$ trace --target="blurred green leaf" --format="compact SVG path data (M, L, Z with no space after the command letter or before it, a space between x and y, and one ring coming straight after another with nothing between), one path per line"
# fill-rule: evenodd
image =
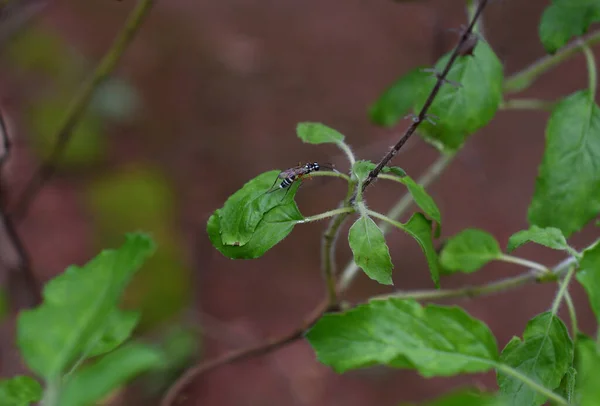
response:
M415 182L410 176L407 175L400 178L400 181L406 186L418 207L428 216L440 225L441 225L441 214L437 205L433 199L422 186Z
M467 229L452 237L447 243L441 253L440 258L440 262L445 271L470 273L476 271L489 262L500 257L502 252L495 238L490 234L484 231L476 229Z
M423 406L499 406L503 405L500 399L496 398L493 394L480 392L475 390L460 390L453 393L445 395L440 398L430 402L424 403Z
M312 144L334 143L337 144L344 141L344 136L336 130L320 123L305 122L297 124L297 136L304 142Z
M438 257L432 241L432 223L420 213L415 213L404 226L404 231L416 240L426 257L432 279L436 287L439 287L439 274Z
M533 242L557 250L566 250L569 248L565 238L560 229L551 227L543 228L533 225L527 230L520 231L512 235L509 239L507 250L509 253L520 246L529 242Z
M424 67L417 67L402 76L387 89L383 92L379 98L369 109L369 114L372 122L381 126L390 127L394 126L404 117L408 114L414 105L417 98L422 91L423 86L427 86L429 74L422 71Z
M570 95L557 104L552 113L546 128L546 146L536 182L535 191L528 213L529 223L541 227L555 227L560 229L566 237L579 230L600 213L600 165L596 164L600 161L600 108L594 103L589 91L585 90Z
M562 379L567 372L573 361L573 344L563 322L549 311L535 317L529 321L523 335L522 342L518 337L514 337L506 346L501 354L501 362L508 365L527 376L539 384L551 390L558 388ZM547 398L518 379L499 371L497 375L498 384L501 392L511 405L541 405L546 402Z
M425 121L418 127L424 138L443 150L454 151L461 147L468 136L484 126L493 118L502 100L503 68L501 63L489 45L480 40L475 49L473 56L460 56L455 63L447 77L449 81L460 83L460 87L456 88L451 84L443 84L428 113L437 125ZM415 106L415 112L420 111L436 81L436 77L432 75L427 81ZM442 72L450 56L448 53L434 66L437 71Z
M222 245L229 246L243 246L251 240L259 224L265 215L273 209L279 207L284 208L278 213L291 213L296 206L293 200L298 187L293 187L288 191L278 190L272 193L268 193L274 185L274 181L278 180L279 170L273 170L262 174L249 181L240 189L228 198L222 209L218 211L220 227L219 231ZM296 218L300 213L296 211L292 218ZM280 196L282 192L285 197Z
M78 360L87 357L89 351L95 348L110 326L111 315L115 312L122 293L130 279L146 259L154 250L154 244L150 238L142 234L128 234L125 242L118 250L105 250L89 262L84 267L71 266L62 274L51 280L44 288L44 302L35 309L22 311L19 316L17 326L17 341L23 357L30 368L48 381L54 381Z
M62 390L59 405L64 406L92 406L139 374L157 367L164 362L163 354L151 347L138 343L130 343L104 356L93 364L83 367L72 375L66 382Z
M598 349L598 345L591 339L582 335L577 338L576 354L577 378L576 386L578 406L597 406L600 398L600 385L598 384L600 375L600 353Z
M109 316L106 325L104 334L89 352L88 356L91 357L110 352L126 341L131 336L134 329L138 323L140 318L140 313L133 311L123 311L116 309L114 309Z
M39 382L32 378L27 376L17 376L10 379L2 380L0 382L0 405L5 406L28 406L35 402L41 400L43 390Z
M572 37L576 37L585 34L592 23L600 21L600 2L597 0L553 0L551 5L547 7L542 15L541 21L539 27L539 34L542 42L547 52L552 54L567 43Z
M576 278L584 288L587 293L591 307L595 313L598 323L600 323L600 243L596 243L591 247L583 251L583 256L580 262L579 270L576 274Z
M383 233L372 219L367 216L359 218L350 228L348 236L349 244L353 254L354 261L365 273L370 278L382 284L389 285L393 285L392 276L392 271L393 267L388 247L385 240Z
M319 360L339 372L377 364L406 367L410 365L425 377L448 376L464 373L484 372L491 369L498 356L496 341L490 330L484 323L469 316L462 308L431 305L422 308L416 301L392 298L385 300L374 300L343 313L335 313L325 314L308 333L307 337Z

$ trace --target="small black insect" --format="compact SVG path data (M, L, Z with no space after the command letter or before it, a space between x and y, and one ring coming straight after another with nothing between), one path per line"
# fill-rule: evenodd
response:
M282 200L286 197L290 187L294 182L309 174L320 170L322 166L318 162L313 162L287 169L279 173L273 184L266 193L271 193L279 189L287 189L285 194L282 199ZM283 179L277 188L275 185L279 179Z

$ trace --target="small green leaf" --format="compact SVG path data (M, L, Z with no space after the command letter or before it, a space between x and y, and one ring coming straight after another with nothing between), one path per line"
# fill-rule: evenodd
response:
M360 160L355 162L352 168L352 172L357 178L361 183L367 178L369 174L377 165L372 162L364 160Z
M266 214L276 207L290 207L295 206L293 200L299 184L291 186L291 190L276 190L270 188L278 186L275 182L278 178L280 171L276 170L261 174L245 184L242 188L229 197L222 209L218 210L218 214L220 222L220 237L223 245L236 246L243 246L250 241L258 225ZM275 192L265 193L271 190Z
M105 250L83 267L71 266L62 274L50 281L44 288L44 303L35 309L22 311L17 322L17 337L18 345L27 364L32 370L49 381L55 380L76 362L94 349L114 326L110 322L124 289L133 275L154 251L154 244L150 238L142 234L128 234L124 245L116 250Z
M297 136L304 142L312 144L334 143L337 144L344 141L344 136L337 131L327 126L320 123L305 122L297 124Z
M470 273L476 271L489 262L501 257L502 253L498 244L494 237L490 234L481 230L475 229L467 229L452 237L447 243L441 253L440 258L440 263L445 270L453 272L461 272Z
M27 376L17 376L10 379L0 381L0 405L5 406L28 406L35 402L40 401L42 396L42 388L39 382L32 378Z
M401 182L406 186L413 198L418 207L422 209L424 213L432 219L439 224L441 224L441 214L435 202L432 197L428 194L424 188L407 175L408 176L401 177Z
M460 83L461 87L457 88L450 84L443 84L428 113L436 124L436 126L426 121L420 124L419 130L426 139L441 149L452 151L457 150L465 141L467 137L487 124L494 116L502 100L503 68L501 63L489 45L480 40L475 49L473 56L462 56L458 58L447 77L449 81ZM436 81L436 77L432 75L428 80L418 101L415 106L415 112L420 111ZM448 53L440 59L435 68L439 73L443 70L450 56Z
M592 23L600 21L600 2L597 0L553 0L552 4L547 7L543 14L539 27L539 34L542 42L545 48L548 53L553 53L566 44L572 37L576 37L585 34Z
M349 244L353 254L355 263L372 279L382 284L389 285L393 284L391 275L393 267L388 247L385 241L383 233L376 224L370 217L366 216L358 219L351 227L348 234Z
M403 177L407 176L407 173L402 168L398 167L384 167L384 168L382 171L382 172L387 173L391 173L399 177Z
M591 307L596 316L598 323L600 323L600 243L596 243L591 247L583 251L583 256L580 262L580 266L579 270L576 274L576 278L586 291L588 296Z
M409 113L415 102L418 95L422 92L421 88L428 83L426 80L429 74L422 71L424 67L418 67L408 72L391 85L388 89L384 91L376 102L369 108L369 114L372 122L381 126L390 127L396 124Z
M577 340L576 354L577 374L577 380L576 384L577 392L577 406L597 406L600 398L600 385L598 384L600 375L600 353L596 343L590 338L583 336L579 336Z
M307 337L319 360L339 372L377 364L382 364L394 367L412 367L425 377L448 376L464 373L484 372L492 368L498 354L495 338L484 323L471 317L462 308L431 305L422 308L416 301L392 298L379 301L375 300L343 313L325 314L308 333Z
M93 364L82 368L71 376L62 390L59 405L64 406L85 406L94 404L125 384L130 380L143 372L159 367L164 362L162 354L149 346L137 343L132 343L118 349L111 353L106 355Z
M501 362L513 368L532 379L539 384L551 390L556 389L560 384L563 377L567 372L573 361L573 343L570 338L563 322L549 311L535 317L529 321L523 335L523 342L516 336L506 345L501 355ZM511 405L541 405L546 402L547 398L535 391L518 379L499 371L497 375L498 384L501 392L507 399Z
M278 206L270 210L261 220L255 230L251 238L245 245L239 246L227 246L222 244L220 231L221 225L220 214L218 209L209 219L207 225L207 231L210 240L214 247L226 257L234 259L253 259L261 256L287 236L291 232L293 228L303 217L295 203L292 201L285 205Z
M560 229L566 238L578 230L600 213L600 139L600 109L592 100L588 91L579 91L559 102L551 114L546 130L546 147L536 183L534 196L528 211L529 223L543 227L555 227Z
M480 392L475 390L470 389L468 390L460 390L442 397L434 401L425 403L424 406L500 406L503 404L493 394Z
M439 275L438 258L437 253L433 244L431 235L432 223L420 213L415 213L404 226L405 227L404 231L414 238L420 246L426 257L432 279L436 287L439 287Z
M524 244L529 242L533 242L557 250L566 250L569 248L565 238L560 229L552 227L542 228L534 225L528 230L522 230L512 235L509 239L507 248L507 252L511 252L515 249Z
M140 313L135 311L123 311L116 309L114 309L109 317L106 325L104 334L96 344L93 349L89 351L88 357L97 356L112 351L127 340L131 335L133 330L140 320Z

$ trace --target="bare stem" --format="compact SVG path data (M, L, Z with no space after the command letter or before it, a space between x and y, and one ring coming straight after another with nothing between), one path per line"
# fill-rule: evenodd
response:
M140 0L130 15L123 29L88 81L83 84L68 108L56 133L52 138L57 140L52 151L46 161L39 166L18 199L12 212L15 220L21 220L27 213L38 192L55 173L57 164L64 152L72 136L73 131L85 112L94 93L98 86L106 80L115 68L125 50L132 41L153 4L155 0Z
M501 109L506 110L532 110L551 111L554 107L556 103L555 102L535 99L510 99L503 102L500 106Z
M538 274L540 271L542 274L548 272L548 268L539 263L510 255L504 254L497 259L504 262L517 264L526 267L538 270Z

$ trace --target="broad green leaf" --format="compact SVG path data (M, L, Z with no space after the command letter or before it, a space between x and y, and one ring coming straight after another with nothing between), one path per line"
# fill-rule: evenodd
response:
M377 165L372 162L364 160L360 160L356 161L352 168L352 172L357 178L361 183L367 178L369 174Z
M242 188L229 197L223 208L218 211L222 244L232 246L243 246L250 241L258 225L266 214L274 208L281 206L287 208L295 207L293 199L297 189L297 185L292 185L290 190L276 190L268 194L272 187L276 187L280 171L276 170L261 174L245 184Z
M564 250L568 249L568 244L561 230L553 227L541 228L534 225L528 230L522 230L512 235L509 239L507 248L507 252L511 252L515 249L524 244L529 242L533 242L557 250Z
M596 243L591 247L583 251L583 257L580 262L580 268L576 275L577 280L579 281L586 291L590 302L591 307L596 316L598 323L600 323L600 243Z
M493 51L487 43L480 41L475 48L473 56L462 56L458 58L447 77L449 81L460 83L461 87L457 88L451 84L444 83L428 112L436 126L426 121L419 126L419 130L426 139L441 149L453 151L459 148L465 141L467 137L487 124L494 116L502 100L503 68L501 63ZM416 113L420 110L436 82L436 78L432 76L428 80L415 106ZM448 53L436 64L435 70L442 72L450 56Z
M592 23L600 21L600 2L597 0L553 0L543 13L539 27L539 34L542 42L545 48L548 53L553 53L566 44L572 37L576 37L585 34Z
M466 390L460 390L450 394L445 395L440 398L430 402L423 404L423 406L501 406L502 404L500 400L490 393L484 393L471 389Z
M62 274L50 281L44 288L44 302L35 309L22 311L17 322L17 337L18 345L27 364L32 370L49 381L55 380L78 360L86 357L101 341L106 334L113 327L110 322L124 289L133 275L154 250L154 244L150 238L142 234L128 234L124 244L118 250L105 250L83 267L71 266Z
M140 320L140 316L139 312L133 311L122 311L114 308L109 317L106 325L104 334L96 344L93 349L89 351L89 357L100 355L112 351L127 340L131 335L134 329Z
M404 231L406 232L414 238L420 246L426 257L432 279L436 287L439 287L439 277L438 256L432 241L432 223L420 213L415 213L404 226Z
M385 300L374 300L343 313L325 314L308 333L307 337L319 360L339 372L377 364L382 364L394 367L412 367L425 377L448 376L464 373L484 372L492 368L494 363L499 358L495 337L484 323L471 317L462 308L431 305L423 307L413 300L404 300L392 298Z
M28 406L41 400L43 390L39 382L32 378L27 376L17 376L10 379L0 381L0 405L5 406Z
M393 284L391 273L393 268L388 248L383 233L372 219L367 216L359 218L351 227L349 231L348 238L350 247L353 253L355 263L372 279L382 284L391 285Z
M83 367L72 375L62 390L59 405L64 406L84 406L93 405L138 375L144 372L162 365L164 361L161 352L146 345L136 343L132 343L118 349L111 353L104 356L93 364Z
M227 246L222 244L220 231L221 227L220 213L218 209L209 219L207 225L207 231L210 240L214 247L226 257L234 259L250 259L257 258L261 256L287 236L291 232L293 228L303 217L295 204L292 200L289 204L278 206L270 210L261 220L255 230L251 238L245 245L239 246Z
M369 108L369 114L372 122L381 126L390 127L395 125L404 117L408 114L421 92L421 88L428 83L426 80L429 74L422 71L424 67L419 67L410 71L401 77L382 93L378 100Z
M343 142L344 136L337 131L327 126L320 123L305 122L297 124L297 136L304 142L313 144L332 143L338 143Z
M536 183L534 196L528 211L529 223L543 227L555 227L560 229L566 238L578 230L600 213L600 139L600 109L592 100L588 91L579 91L559 102L552 112L546 130L546 147Z
M454 272L463 272L470 273L476 271L489 262L498 258L502 255L501 249L493 236L486 232L476 229L467 229L452 237L447 243L441 253L440 258L440 262L444 270Z
M576 386L577 390L577 406L597 406L600 398L600 387L599 383L600 371L600 353L597 344L589 338L584 336L579 336L577 340L576 354L577 376Z
M501 362L509 366L532 379L539 384L551 390L558 388L562 379L567 372L573 361L573 343L570 338L563 322L549 311L535 317L529 321L523 335L522 342L518 337L514 337L505 347L501 355ZM547 399L542 395L535 391L518 379L499 371L497 375L498 384L501 391L511 405L543 405Z

